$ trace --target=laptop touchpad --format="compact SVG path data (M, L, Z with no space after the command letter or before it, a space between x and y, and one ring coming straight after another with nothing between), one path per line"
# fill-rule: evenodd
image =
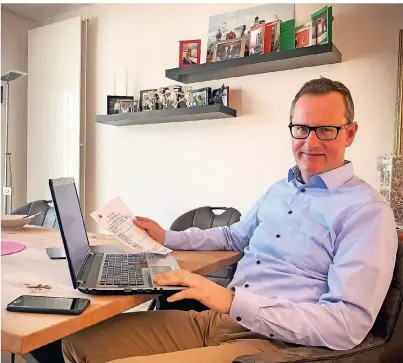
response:
M148 267L152 270L152 274L155 276L172 270L170 266L152 266Z

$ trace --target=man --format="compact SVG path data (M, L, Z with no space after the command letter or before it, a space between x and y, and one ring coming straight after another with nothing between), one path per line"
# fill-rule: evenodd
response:
M344 160L345 149L353 143L358 127L354 119L354 106L349 90L341 83L324 78L308 81L297 94L291 106L289 127L292 138L292 149L297 165L289 171L288 177L274 184L239 222L231 226L202 230L191 228L183 232L166 231L152 220L139 217L134 223L147 231L156 241L174 249L236 250L244 253L230 286L224 288L201 276L182 270L163 274L155 279L161 285L185 285L190 287L168 298L171 302L186 298L196 299L211 309L200 313L193 311L162 311L122 314L65 339L62 344L66 362L103 362L117 360L123 362L231 362L236 356L286 348L293 343L310 346L324 346L337 350L349 349L359 344L371 329L391 282L397 248L397 237L393 214L389 206L372 187L354 175L352 163Z

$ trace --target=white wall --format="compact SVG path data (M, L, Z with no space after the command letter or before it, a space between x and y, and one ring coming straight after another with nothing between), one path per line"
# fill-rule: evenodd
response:
M355 103L359 130L355 143L347 152L347 158L353 160L357 174L378 189L376 157L392 151L395 110L398 39L399 28L403 28L403 5L375 5L333 4L334 21L334 42L343 54L343 62L339 64L248 76L223 80L230 88L230 106L237 109L239 117L232 119L156 125L117 127L95 124L95 114L106 114L106 96L113 93L113 74L116 73L116 93L125 94L125 67L128 74L128 94L138 96L141 89L155 88L175 83L164 77L165 69L178 66L178 40L202 38L202 63L204 59L209 16L251 6L251 4L112 5L102 3L55 19L49 19L47 23L79 14L90 18L89 29L88 99L86 194L87 213L119 194L135 213L153 218L166 227L181 213L200 205L233 206L244 212L272 183L286 175L293 162L287 125L289 106L296 92L305 81L322 75L345 83L351 90ZM304 23L321 4L296 4L296 24ZM221 86L221 81L211 81L193 85L194 87ZM89 229L94 230L94 223L89 221Z
M28 77L26 76L10 83L9 122L9 151L14 155L12 158L12 171L14 191L13 202L13 209L14 209L26 203L26 197L27 177L26 166L27 150L26 146L27 136L27 91ZM28 30L35 27L36 23L10 13L2 9L1 14L1 75L5 74L10 70L17 70L26 72L28 67ZM4 171L4 144L5 122L5 101L3 97L2 110L1 148L1 184L3 187Z

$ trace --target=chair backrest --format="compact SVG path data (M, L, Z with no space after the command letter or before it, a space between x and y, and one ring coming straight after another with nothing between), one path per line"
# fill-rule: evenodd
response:
M394 362L396 357L399 356L401 360L399 362L403 361L403 352L402 348L403 336L403 315L402 311L403 291L403 241L398 243L398 248L392 281L383 304L374 324L369 334L365 340L377 340L385 344L385 349L378 353L385 356L379 356L377 361L381 362Z
M33 225L46 227L53 228L59 228L55 211L54 207L49 205L53 201L42 200L38 200L26 204L14 210L11 214L16 215L31 215L41 212L29 222L29 225Z
M403 363L403 351L402 347L403 337L403 314L402 310L403 294L403 241L398 243L398 248L393 277L387 294L380 311L371 330L362 342L354 348L347 350L332 350L321 347L314 347L298 346L281 350L274 356L263 353L255 355L238 357L234 362L241 363L247 363L252 362L256 363L283 362L295 363L302 362L363 363Z
M200 207L187 212L176 219L172 224L170 229L176 231L182 231L188 228L192 227L196 227L202 229L207 229L217 227L228 226L240 220L241 213L236 209L231 207L215 207L203 206L205 207ZM220 214L215 214L213 210L224 210L224 212Z

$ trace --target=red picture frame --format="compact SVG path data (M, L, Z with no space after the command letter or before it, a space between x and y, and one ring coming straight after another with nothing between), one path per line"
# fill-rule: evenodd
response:
M198 64L200 64L201 44L201 39L196 39L194 40L185 40L179 41L180 45L179 48L179 67L186 67Z

